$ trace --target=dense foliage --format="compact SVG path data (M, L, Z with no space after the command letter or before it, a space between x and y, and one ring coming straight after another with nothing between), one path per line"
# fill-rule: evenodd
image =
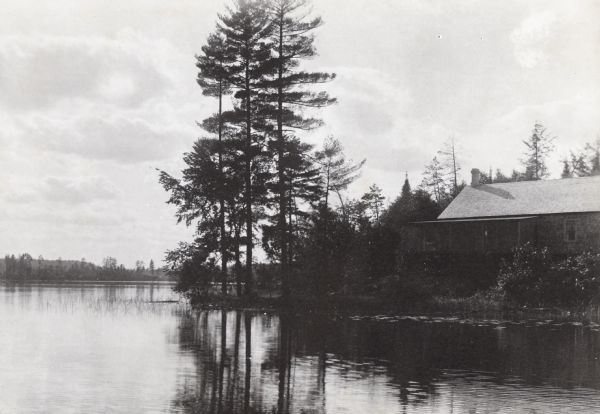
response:
M585 306L598 302L600 291L600 254L588 252L560 259L553 258L548 248L537 249L528 244L514 249L512 259L504 262L499 273L498 286L506 295L508 299L520 305L541 306Z

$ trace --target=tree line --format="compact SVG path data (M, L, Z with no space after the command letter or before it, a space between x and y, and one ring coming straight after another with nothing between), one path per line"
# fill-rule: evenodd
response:
M522 159L518 160L521 168L517 168L506 174L499 169L486 171L482 170L480 183L485 184L501 183L547 179L551 175L547 163L549 155L556 149L554 143L557 137L550 134L545 126L541 122L536 121L530 135L522 141L525 148ZM430 163L426 164L420 188L429 192L437 203L444 207L448 205L466 184L458 180L461 165L460 160L461 152L455 139L451 137L444 144ZM595 140L587 143L582 148L569 151L568 155L562 157L561 162L563 166L560 178L568 178L600 175L600 137Z
M56 260L45 259L41 256L35 259L28 253L17 255L6 255L4 259L0 259L0 266L2 278L13 281L23 281L27 280L48 281L81 280L108 281L143 280L159 280L164 278L164 271L155 268L154 261L151 259L147 268L143 262L138 260L135 268L130 269L118 263L116 258L110 256L103 259L102 267L83 260L64 260L60 258Z

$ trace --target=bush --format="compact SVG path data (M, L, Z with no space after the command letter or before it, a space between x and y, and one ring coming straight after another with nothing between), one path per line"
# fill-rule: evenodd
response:
M530 243L514 248L511 261L502 260L498 278L498 287L505 293L507 298L519 304L539 306L543 304L547 294L547 283L546 279L550 269L551 263L551 258L548 248L536 249Z
M433 296L470 296L477 292L486 290L496 285L500 260L500 256L478 253L471 253L467 254L429 252L425 253L404 255L398 261L401 267L400 274L417 274L431 281L432 292Z
M545 306L551 305L574 306L584 306L598 300L600 289L600 254L587 252L555 262L547 248L537 249L528 244L513 250L513 256L510 262L504 262L501 267L498 278L498 286L508 299L520 305Z
M569 306L583 306L588 305L593 302L597 302L600 291L600 254L596 253L587 252L576 256L569 257L553 266L551 279L555 289L554 296L556 303Z

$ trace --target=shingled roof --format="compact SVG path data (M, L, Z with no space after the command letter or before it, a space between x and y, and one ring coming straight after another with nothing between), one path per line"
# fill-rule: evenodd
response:
M467 186L460 193L440 215L437 220L491 217L586 212L600 212L600 176L576 178L532 181L525 181L474 186Z

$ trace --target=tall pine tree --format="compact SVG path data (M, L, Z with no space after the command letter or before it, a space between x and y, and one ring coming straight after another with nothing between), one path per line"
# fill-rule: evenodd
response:
M227 66L228 82L235 90L234 96L237 100L234 110L226 114L227 121L238 129L239 135L244 141L243 151L245 168L244 177L246 242L246 271L245 275L246 293L250 297L253 293L253 227L255 223L253 212L253 162L260 153L260 140L264 138L265 128L262 114L264 98L260 95L264 92L266 77L274 71L270 60L270 37L272 26L269 17L264 11L262 2L255 0L236 0L232 8L228 8L227 15L219 15L218 30L224 37L227 50L235 59Z
M537 180L545 178L549 175L547 168L546 161L548 155L554 148L553 143L554 137L549 137L545 128L541 123L536 122L531 135L528 139L523 141L527 149L525 153L526 158L521 161L525 167L525 180Z
M221 262L222 293L227 294L227 261L228 263L225 221L225 196L223 164L223 97L231 92L227 80L227 65L232 63L233 57L228 53L224 37L217 33L210 35L205 46L202 47L202 54L197 56L197 67L199 70L197 81L201 88L205 96L217 97L218 103L218 111L216 115L216 131L218 138L218 144L217 148L218 156L218 169L220 177L220 185L218 189L220 241L219 239ZM214 121L212 124L214 130ZM212 125L209 121L208 125Z
M287 140L294 136L295 131L313 129L321 125L321 121L312 117L306 117L300 109L307 108L319 108L336 102L325 92L314 92L309 89L310 85L327 82L335 78L335 74L315 72L305 72L298 69L302 60L311 58L317 54L313 44L314 38L312 32L322 24L322 20L318 17L311 19L307 18L307 8L310 3L306 0L270 0L269 5L269 14L273 25L272 40L273 63L276 68L275 76L270 84L271 92L268 99L271 103L276 124L275 134L278 184L278 226L283 294L289 296L288 270L290 235L286 221L286 211L291 201L285 196L290 193L286 176L285 149Z

